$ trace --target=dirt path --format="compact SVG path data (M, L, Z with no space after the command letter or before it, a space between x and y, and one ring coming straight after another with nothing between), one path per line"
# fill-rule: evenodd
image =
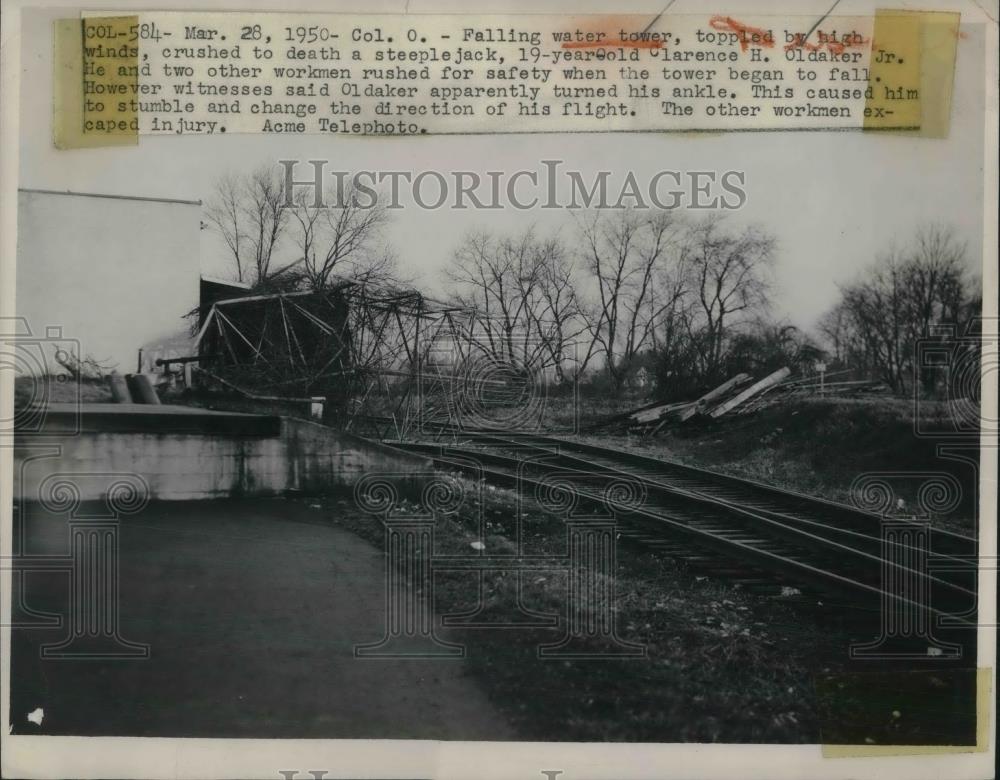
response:
M380 641L384 632L384 567L382 551L348 531L333 526L317 511L297 501L230 501L156 504L123 521L120 533L122 636L152 646L149 660L88 661L39 659L38 645L61 640L62 630L14 630L11 721L16 733L155 736L383 738L479 740L514 739L515 734L468 675L463 660L355 659L354 645ZM46 516L39 507L28 507L27 552L66 554L66 518ZM25 592L34 609L65 611L67 582L58 575L32 575ZM45 712L41 727L26 721L26 714L40 706Z

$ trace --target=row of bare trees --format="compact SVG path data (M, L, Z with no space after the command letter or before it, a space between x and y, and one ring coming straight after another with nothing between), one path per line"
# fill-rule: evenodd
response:
M589 381L617 393L633 385L645 373L663 398L683 398L745 370L758 375L787 365L798 373L813 373L821 360L844 375L884 382L893 392L935 394L942 372L921 363L921 345L967 341L981 310L981 284L970 276L965 246L947 226L931 225L918 229L910 243L881 254L855 281L840 288L840 300L818 323L816 338L770 316L771 276L775 252L774 237L754 226L739 228L716 215L691 220L675 212L608 210L574 213L571 239L540 237L530 230L512 237L470 233L453 257L447 273L455 300L487 314L492 324L487 347L498 357L537 367L552 366L558 379L588 377Z
M451 256L444 273L451 303L477 312L478 343L491 359L550 372L558 382L582 379L615 393L654 382L660 397L686 397L739 371L759 372L787 365L806 371L829 354L835 366L883 381L896 392L908 392L914 380L929 392L934 379L916 364L919 343L944 337L943 324L960 333L982 302L967 277L965 248L950 229L934 225L919 230L911 244L882 254L856 281L842 287L839 303L820 320L818 331L825 350L794 326L774 321L769 314L775 238L757 227L739 227L717 215L691 219L676 211L625 209L573 212L567 231L545 236L533 229L507 235L481 231L466 233ZM358 201L350 187L327 194L326 208L315 208L311 190L287 204L280 175L263 167L253 173L223 177L206 207L206 219L227 246L237 279L257 289L325 289L341 278L399 284L396 259L383 236L389 214L382 203Z
M286 289L290 287L305 287L318 290L327 289L336 278L346 277L356 280L392 281L396 274L396 258L384 239L384 228L388 222L388 212L382 203L367 203L357 197L349 183L339 190L332 188L326 195L326 208L314 207L312 191L298 191L291 204L287 203L283 178L278 170L264 166L249 173L231 173L219 179L205 209L206 224L219 235L227 248L236 280L257 289Z
M767 313L775 239L756 228L737 229L716 216L691 221L672 211L625 210L573 213L573 239L539 236L533 229L508 237L479 232L467 234L446 270L452 297L459 305L474 307L485 315L486 347L498 359L513 360L533 368L552 368L557 379L580 378L590 369L615 393L635 383L640 373L660 379L665 391L688 392L724 374L735 335Z
M552 368L560 379L564 379L571 346L584 327L579 317L580 303L573 277L574 269L561 243L554 238L541 239L530 229L519 235L499 236L484 232L469 232L453 254L445 272L450 288L450 300L457 305L477 312L478 341L487 356L501 362L530 368L539 367Z
M451 255L445 273L452 304L477 311L477 338L490 358L531 369L551 370L557 382L597 375L616 393L634 382L637 372L663 378L683 390L718 378L725 371L732 335L767 309L774 238L756 229L733 229L717 216L693 222L673 211L623 210L573 213L570 238L541 235L532 228L510 236L470 231ZM264 167L248 174L234 174L221 178L206 205L206 219L227 247L236 279L257 290L326 289L341 278L399 284L396 258L383 237L389 214L382 203L357 200L349 187L327 194L324 208L314 207L312 190L303 190L288 204L279 172Z
M977 280L970 278L965 246L949 227L938 225L928 225L919 229L910 244L890 248L880 256L854 281L841 287L839 301L820 321L819 327L836 365L853 369L887 384L896 393L911 393L915 388L926 394L933 393L940 371L920 363L921 345L947 343L962 339L981 310L981 290Z

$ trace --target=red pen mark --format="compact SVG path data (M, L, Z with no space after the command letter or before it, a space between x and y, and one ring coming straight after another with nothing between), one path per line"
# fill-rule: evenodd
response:
M750 45L769 48L773 47L774 43L773 38L767 30L746 25L728 16L715 16L710 19L709 24L715 31L737 33L741 49L744 53Z
M615 48L656 50L664 48L667 43L666 34L657 32L650 32L650 28L662 16L662 12L644 27L642 26L648 20L648 16L630 14L606 15L595 18L573 19L577 22L575 32L563 39L560 45L562 49L610 49Z
M843 40L837 40L820 33L821 39L818 43L811 43L806 40L804 34L796 33L792 42L785 45L784 50L789 51L800 48L806 51L814 52L826 49L831 53L837 55L843 54L849 48L862 48L873 42L859 35L849 37Z

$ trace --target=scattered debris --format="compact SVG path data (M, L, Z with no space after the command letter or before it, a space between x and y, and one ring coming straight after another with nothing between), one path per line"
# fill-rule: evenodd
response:
M108 359L99 360L90 355L82 359L73 351L67 351L63 349L57 349L54 354L55 361L75 380L102 380L107 372L114 367Z
M858 381L827 382L814 376L793 379L789 368L783 367L755 381L749 374L739 373L693 401L655 402L602 420L591 426L591 430L620 427L629 431L654 436L668 426L698 419L717 419L724 416L749 414L792 398L815 394L826 396L856 395L862 393L884 393L887 388L880 382Z

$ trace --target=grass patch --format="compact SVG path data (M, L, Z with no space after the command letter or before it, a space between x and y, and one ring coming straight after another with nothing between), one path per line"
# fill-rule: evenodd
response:
M843 670L850 638L846 630L804 618L801 609L689 571L682 562L643 548L619 544L614 606L620 639L646 647L646 657L583 660L539 658L537 646L559 641L561 628L455 628L442 632L442 638L467 644L470 669L493 702L524 739L555 741L721 742L809 743L818 740L819 726L815 688L817 677ZM561 615L566 601L566 578L560 567L567 550L564 523L531 502L524 506L523 553L550 558L553 570L522 574L497 572L484 575L482 603L477 604L477 575L471 572L441 572L436 576L435 607L442 614L481 608L480 617L497 622L515 623L522 615L519 604L536 613ZM437 520L436 541L438 554L469 552L482 524L488 553L514 553L517 498L511 491L487 488L481 498L467 485L466 502L457 514ZM320 499L332 520L383 546L383 525L359 515L351 498L331 497Z
M14 408L22 408L31 403L47 402L52 403L112 403L111 391L103 380L87 378L75 379L67 375L47 375L39 377L16 377L14 381Z
M789 402L748 415L675 426L660 437L587 435L584 440L653 455L849 504L853 480L864 474L894 472L901 476L889 479L898 496L905 501L903 512L911 516L919 510L920 473L944 472L957 479L963 494L954 511L930 515L935 524L969 534L974 530L975 503L978 487L973 465L938 455L939 439L916 435L912 401L890 398L868 399L814 399ZM949 431L949 410L943 403L922 406L922 423L932 430ZM970 449L966 454L978 460L978 452Z

